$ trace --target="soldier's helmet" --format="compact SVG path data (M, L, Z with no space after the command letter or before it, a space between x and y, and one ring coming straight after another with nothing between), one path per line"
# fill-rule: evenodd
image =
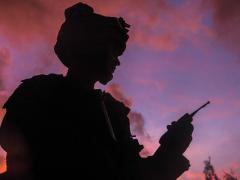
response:
M57 37L57 41L54 48L56 54L63 64L67 67L71 66L71 61L76 59L80 60L82 56L83 57L94 56L94 55L98 56L104 53L109 43L114 43L120 56L123 53L126 47L126 43L129 37L127 33L130 26L125 22L123 18L110 17L101 15L94 12L93 8L86 4L78 3L70 7L65 10L65 21L62 25L59 32ZM71 58L73 57L81 57L79 58Z

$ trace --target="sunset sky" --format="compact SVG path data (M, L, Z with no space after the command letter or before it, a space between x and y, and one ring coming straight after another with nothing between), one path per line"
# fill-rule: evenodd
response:
M110 92L117 98L124 101L133 110L129 116L131 120L133 133L137 135L146 148L142 154L149 155L155 151L158 145L158 139L166 130L166 125L179 118L186 113L190 113L209 100L211 103L194 117L194 125L193 142L185 154L192 164L190 170L183 175L179 180L200 180L204 179L202 172L204 166L203 162L210 156L219 176L231 168L240 179L240 172L240 91L240 4L240 0L117 0L113 1L107 0L89 0L81 2L87 3L93 7L97 13L109 16L122 16L131 26L129 34L130 38L124 55L120 57L121 65L115 73L114 80L105 87L98 84L96 88L103 88ZM2 106L8 97L19 84L21 80L38 74L65 73L66 69L55 56L53 48L58 30L64 19L63 13L65 8L70 6L80 1L72 0L0 0L0 105ZM2 152L0 171L4 170L4 152ZM0 120L4 115L4 111L0 110Z

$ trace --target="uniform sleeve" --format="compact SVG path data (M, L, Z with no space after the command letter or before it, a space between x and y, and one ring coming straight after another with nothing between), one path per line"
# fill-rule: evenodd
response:
M8 151L13 151L12 149L17 141L15 140L13 140L17 138L17 131L19 131L19 122L21 117L20 112L22 111L20 107L24 107L25 100L24 99L24 89L22 83L14 92L9 98L6 102L3 107L4 108L6 109L6 112L1 124L0 131L0 143L2 147L3 147L5 151L10 152Z
M11 154L11 153L16 151L16 149L20 150L22 148L18 145L22 143L19 142L23 142L24 137L23 136L21 131L21 127L18 123L17 120L20 120L21 116L15 112L10 110L8 111L7 111L3 119L2 124L0 130L0 143L4 150L8 152L7 153Z
M130 128L130 122L128 116L130 109L120 102L116 100L108 93L106 96L106 104L109 111L110 118L115 132L123 150L129 167L127 167L131 169L129 173L132 174L132 179L149 180L149 179L153 180L166 179L171 180L175 180L179 175L179 173L168 172L170 166L174 166L174 167L178 166L187 162L186 158L183 156L178 157L177 159L173 157L166 157L163 155L159 158L154 156L150 156L143 159L139 154L143 147L138 141L137 139L132 136Z
M30 150L22 129L22 124L18 123L24 119L23 114L19 112L21 111L16 111L13 109L9 109L6 113L3 120L0 130L0 142L2 147L7 153L6 161L7 165L7 173L9 177L22 177L26 176L23 174L29 174L29 170L31 169L31 163Z
M134 153L136 158L140 158L139 153L143 148L143 145L140 145L137 139L133 138L130 128L130 122L128 117L129 111L130 113L130 108L126 107L122 102L120 102L112 97L111 94L107 93L106 93L105 97L105 101L108 111L113 128L119 142L120 143L122 143L122 147L126 147L126 151L128 151Z
M3 148L7 153L7 173L12 175L17 174L19 175L26 171L31 167L30 162L31 161L28 141L26 140L25 134L29 129L29 123L32 119L33 113L28 113L29 109L33 107L32 103L34 100L33 94L30 93L30 87L28 84L22 83L14 92L9 98L2 108L6 108L6 113L3 119L0 129L0 143Z

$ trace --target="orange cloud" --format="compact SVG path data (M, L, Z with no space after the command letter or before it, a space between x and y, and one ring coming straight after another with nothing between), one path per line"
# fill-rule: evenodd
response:
M0 174L6 171L6 159L5 161L6 157L6 153L1 147L1 143L0 146ZM1 93L0 96L0 107L1 105L0 112L0 129L1 127L2 120L5 114L5 110L3 109L2 108L3 102L4 104L5 97L1 96Z
M177 179L180 180L205 180L204 174L199 172L189 171L185 172L180 178Z
M0 111L0 126L1 124L1 123L5 114L5 110L1 108ZM2 106L2 102L0 105Z
M6 153L1 147L0 145L0 174L6 171L7 170L6 163Z

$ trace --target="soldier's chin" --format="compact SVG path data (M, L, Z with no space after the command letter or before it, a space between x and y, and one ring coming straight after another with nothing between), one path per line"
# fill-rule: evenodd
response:
M100 83L104 85L105 85L113 79L113 75L112 74L108 74L108 75L103 77L100 79L99 80Z

